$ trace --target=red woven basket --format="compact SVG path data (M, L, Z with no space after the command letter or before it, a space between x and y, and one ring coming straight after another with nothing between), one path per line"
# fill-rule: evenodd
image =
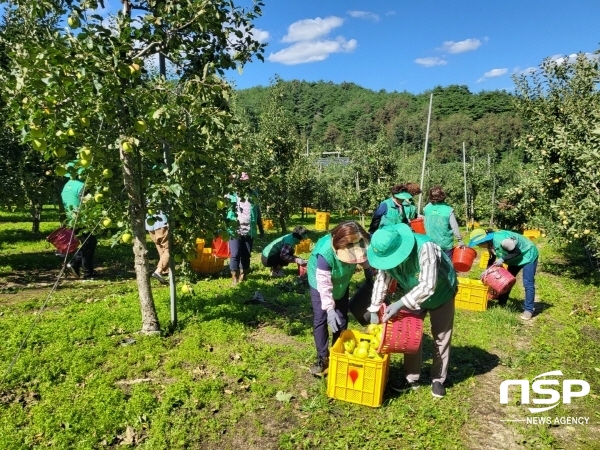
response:
M513 287L516 282L516 278L506 269L500 266L492 266L485 271L481 276L482 283L496 291L497 295L501 295L509 291Z
M383 324L382 339L379 347L377 351L380 353L400 353L413 354L417 353L420 347L423 333L423 318L413 313L402 310L400 313L393 317ZM384 303L379 311L380 319L384 315L387 308Z
M59 253L64 254L68 254L76 251L80 243L78 239L74 234L73 230L63 227L61 227L49 235L46 239L49 242L56 248Z

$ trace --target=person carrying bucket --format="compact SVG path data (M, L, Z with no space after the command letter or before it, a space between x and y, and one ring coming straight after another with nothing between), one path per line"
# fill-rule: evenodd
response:
M524 320L530 320L534 312L535 288L535 277L539 256L539 252L534 243L527 238L517 233L506 230L484 230L479 228L474 230L470 234L469 247L477 247L488 250L490 257L488 264L488 268L493 265L500 266L504 263L508 266L508 270L514 277L523 269L523 283L525 294L524 311L520 317ZM502 306L506 305L511 289L498 297L498 304Z
M372 281L372 274L368 263L366 250L369 244L369 234L359 225L353 221L344 221L339 224L329 233L319 239L315 245L309 257L307 270L311 301L313 310L313 333L317 354L316 364L309 369L314 376L322 376L326 374L329 365L328 326L332 332L332 346L348 325L349 295L349 286L357 265L362 265L367 280Z
M377 230L388 225L395 225L401 223L408 223L409 219L405 211L405 206L409 206L412 197L406 190L405 184L396 184L391 189L391 196L387 199L381 202L375 211L372 218L368 231L371 236ZM412 214L410 210L408 212Z
M450 260L437 244L425 235L414 233L407 224L400 224L380 229L373 234L367 253L369 264L378 271L373 289L371 305L368 309L371 313L371 323L379 323L379 311L390 284L394 279L404 295L387 308L381 321L386 322L404 309L424 317L429 312L434 345L433 362L431 369L432 395L439 398L444 397L446 392L444 385L449 364L450 350L454 316L454 301L458 286L455 270ZM405 380L399 385L389 385L392 389L398 392L418 388L422 361L422 348L415 354L404 354Z
M70 170L65 176L69 178L61 192L61 199L64 206L67 220L67 227L72 229L78 237L82 244L66 267L70 274L77 278L83 277L83 281L91 281L98 277L94 269L94 258L97 245L97 237L90 232L84 231L81 227L77 227L77 220L80 210L85 184L77 178L83 175L84 170L82 167L75 171L75 161L68 164Z
M442 188L438 186L433 186L429 192L429 203L423 208L425 230L427 235L437 244L441 247L442 251L452 260L454 245L454 239L458 240L458 246L462 248L466 245L462 240L462 236L452 207L445 203L446 194Z
M296 226L292 232L276 239L267 245L263 250L261 256L261 261L264 267L271 267L271 277L281 277L286 276L282 268L294 262L300 266L305 266L308 261L294 255L294 247L307 237L308 231L304 226Z

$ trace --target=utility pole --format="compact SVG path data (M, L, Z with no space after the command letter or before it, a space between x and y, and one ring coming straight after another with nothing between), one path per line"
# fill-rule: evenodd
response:
M420 187L421 192L423 189L424 175L426 159L427 154L428 140L430 125L432 106L433 93L431 93L430 98L428 116L426 131L425 143L423 159L421 175ZM419 195L418 208L419 215L421 211L422 197L422 191Z
M177 326L177 312L176 291L175 268L175 262L173 256L174 243L173 238L173 225L170 207L168 207L166 212L168 228L169 232L168 236L169 258L169 277L170 299L170 305L171 323L173 328ZM170 174L171 171L171 158L169 146L163 143L164 160ZM161 77L166 77L166 61L165 56L161 51L159 54L159 70Z

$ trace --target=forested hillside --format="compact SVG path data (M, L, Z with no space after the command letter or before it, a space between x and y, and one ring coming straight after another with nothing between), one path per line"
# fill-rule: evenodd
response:
M406 92L371 91L352 83L334 84L330 82L280 81L284 86L281 102L284 109L290 113L299 135L308 140L310 145L328 151L347 148L350 143L355 140L374 144L380 131L384 130L388 146L410 152L422 151L425 139L429 97L433 92L433 103L430 136L430 146L432 157L440 162L452 161L461 154L463 141L470 150L470 154L490 154L498 156L511 148L513 140L520 135L522 126L514 111L512 95L504 91L483 91L473 95L466 86L453 85L445 87L438 86L431 91L416 95ZM256 87L238 91L238 103L247 113L251 123L256 125L261 107L268 95L269 87Z

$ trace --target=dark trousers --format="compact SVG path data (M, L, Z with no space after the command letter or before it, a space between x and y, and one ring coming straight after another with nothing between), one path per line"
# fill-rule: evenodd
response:
M313 310L313 334L318 357L324 358L329 356L329 346L328 344L329 336L327 320L327 312L322 309L321 297L318 291L311 287L310 290L311 301ZM338 332L332 334L332 346L336 342L343 330L347 329L348 319L348 310L349 290L347 289L344 295L341 299L335 300L335 310L341 322Z
M244 272L249 272L250 264L250 260L253 243L253 238L249 235L245 235L237 238L229 240L230 258L230 270L233 271L241 270Z
M97 238L93 234L87 233L80 233L77 238L83 243L74 255L70 263L78 274L82 268L83 270L83 277L90 277L94 276L94 256L97 244Z
M263 265L263 266L271 268L280 267L284 267L289 265L289 262L282 259L279 254L274 254L276 255L272 255L267 258L263 255L261 255L261 261Z

